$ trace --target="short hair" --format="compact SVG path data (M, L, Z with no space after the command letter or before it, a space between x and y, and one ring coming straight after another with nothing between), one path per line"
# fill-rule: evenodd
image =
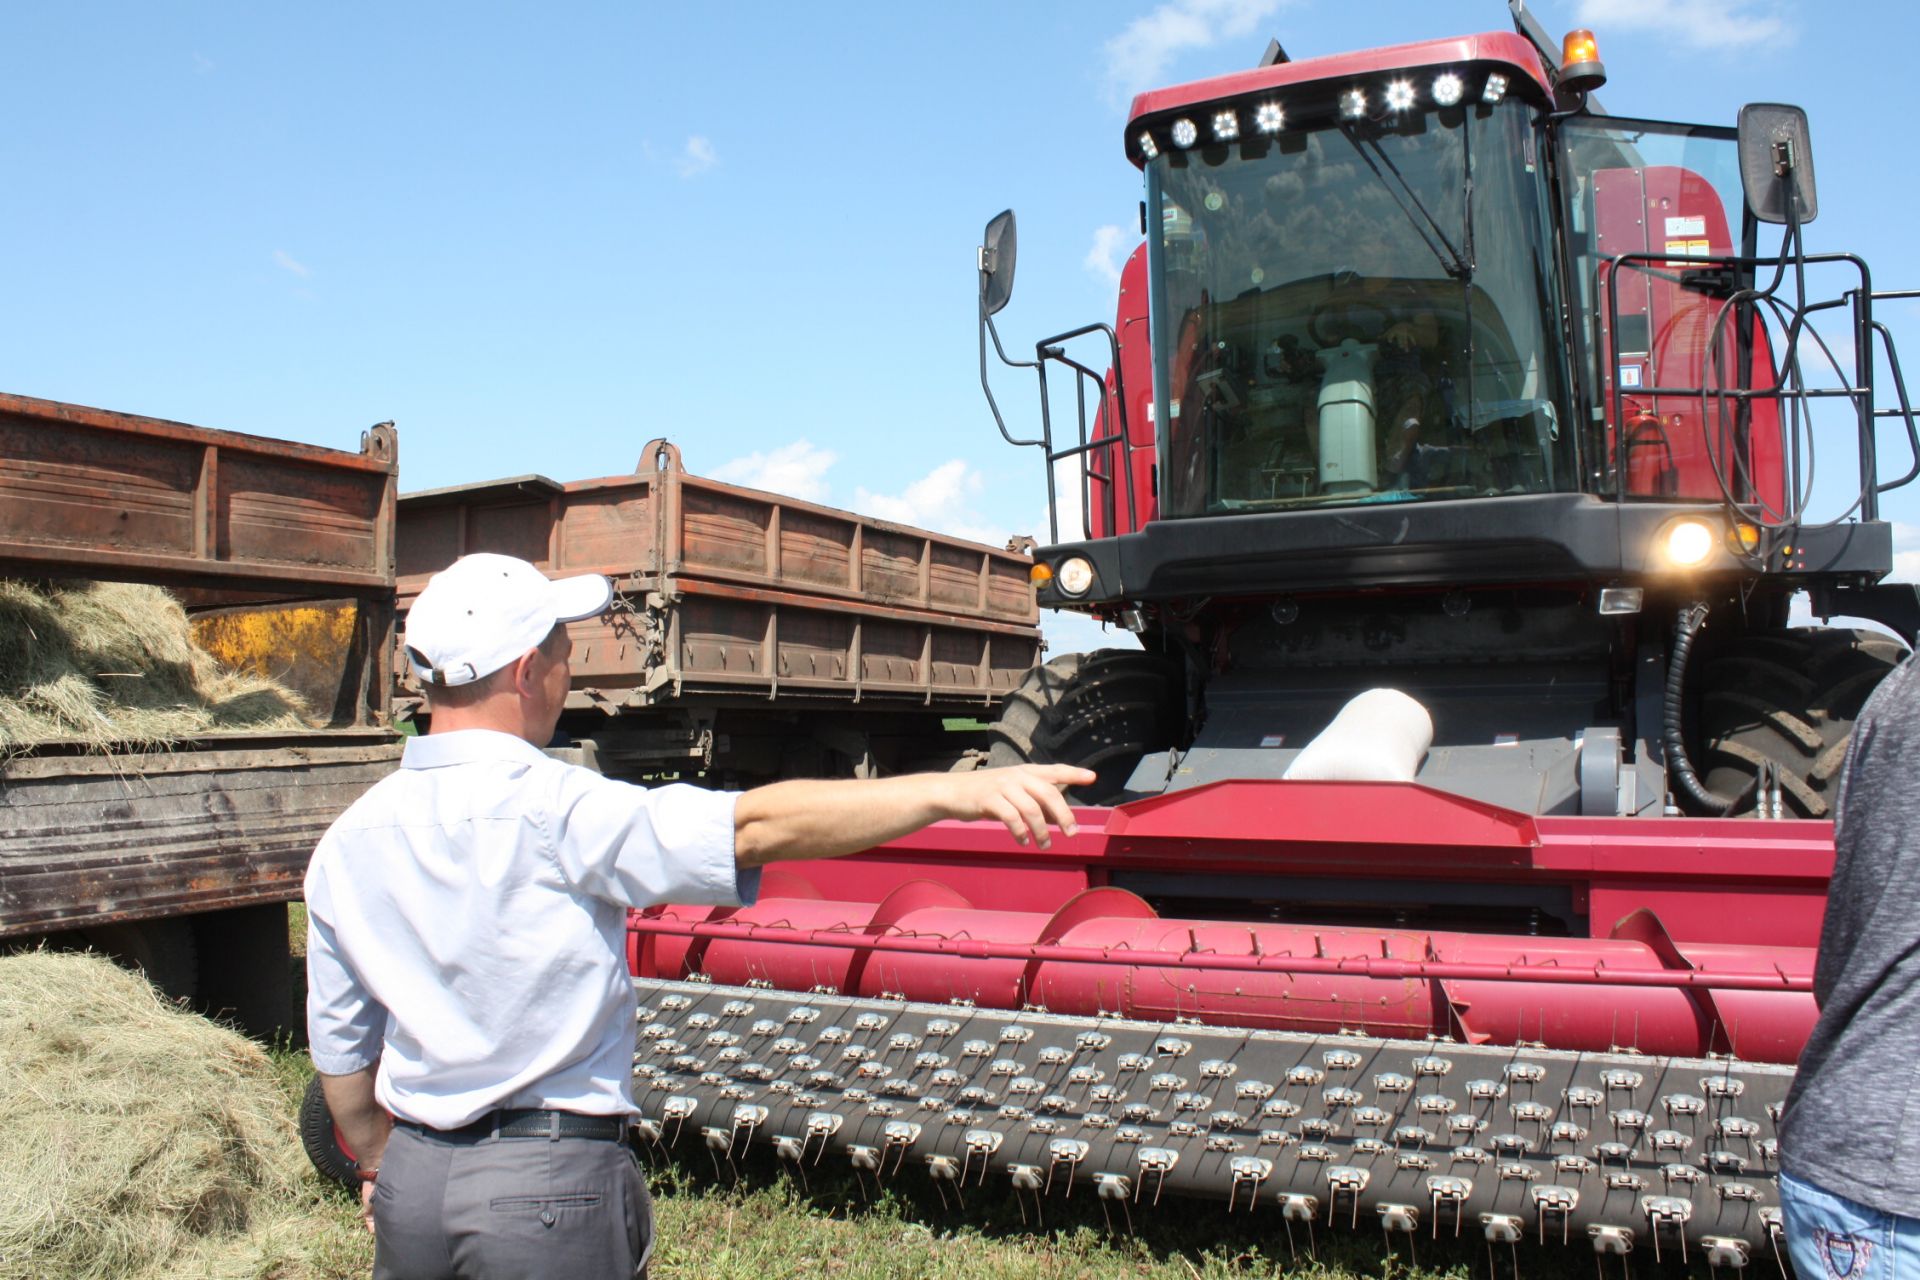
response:
M458 685L423 685L429 709L464 709L486 700L510 683L517 658L513 662L473 681ZM555 659L562 640L566 637L566 624L558 622L537 647L549 660Z

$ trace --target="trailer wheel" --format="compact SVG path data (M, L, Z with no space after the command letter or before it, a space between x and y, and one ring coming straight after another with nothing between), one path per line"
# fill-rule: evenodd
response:
M1031 671L1004 703L991 733L987 764L992 767L1029 763L1065 763L1093 769L1099 776L1097 783L1072 793L1080 803L1107 803L1120 794L1142 756L1175 745L1182 714L1178 665L1163 656L1143 651L1101 650L1092 653L1065 655Z
M1866 699L1907 653L1899 643L1876 632L1841 628L1803 628L1737 637L1703 668L1699 712L1700 767L1706 787L1720 797L1743 796L1735 811L1752 810L1753 798L1746 795L1763 761L1773 764L1785 804L1801 818L1829 819L1853 726Z
M352 1190L357 1190L359 1186L355 1164L336 1127L325 1099L320 1079L316 1077L309 1082L299 1109L299 1130L303 1147L315 1169L324 1176Z
M77 940L124 966L137 969L166 996L180 1000L191 1000L199 995L199 958L194 930L188 918L175 916L93 926L80 931Z

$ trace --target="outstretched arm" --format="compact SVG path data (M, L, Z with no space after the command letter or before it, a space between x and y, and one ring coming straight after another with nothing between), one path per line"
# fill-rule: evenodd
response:
M1093 784L1097 776L1089 770L1063 765L1026 765L961 773L908 775L876 780L798 780L775 783L742 794L735 809L735 857L741 865L750 867L790 859L834 857L870 848L943 819L1001 821L1018 842L1049 846L1053 826L1072 836L1077 828L1062 789Z

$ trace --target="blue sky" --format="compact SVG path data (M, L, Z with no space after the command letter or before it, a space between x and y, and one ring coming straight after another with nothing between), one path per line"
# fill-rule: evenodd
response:
M988 541L1045 529L1043 474L1034 454L1001 443L976 385L973 248L985 218L1010 205L1021 215L1020 281L1001 330L1011 345L1113 314L1114 271L1136 239L1140 180L1120 148L1131 93L1253 65L1271 35L1300 57L1507 25L1502 1L1112 0L1103 3L935 5L16 5L0 18L11 65L0 87L0 152L12 193L0 209L0 389L351 448L366 424L396 420L407 490L537 471L564 480L629 471L650 436L674 438L692 469ZM1534 9L1551 30L1593 26L1612 78L1602 97L1612 112L1730 124L1744 100L1796 101L1810 110L1822 204L1811 245L1866 255L1881 287L1920 287L1920 250L1908 226L1920 189L1907 91L1920 9L1894 0L1816 6L1808 0L1541 0ZM1920 494L1892 495L1906 576L1920 577ZM1920 306L1884 311L1902 333L1920 385ZM996 383L1017 425L1032 422L1032 387L1009 376ZM1080 647L1089 631L1066 626L1054 647Z

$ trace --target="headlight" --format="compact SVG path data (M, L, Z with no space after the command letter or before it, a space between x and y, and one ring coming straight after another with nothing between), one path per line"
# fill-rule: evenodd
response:
M1678 568L1694 568L1705 562L1713 552L1717 541L1714 530L1707 522L1697 519L1679 519L1668 525L1663 538L1663 553L1666 564Z
M1083 557L1075 556L1062 561L1056 572L1056 582L1062 593L1071 596L1084 595L1093 585L1094 572L1090 561Z

